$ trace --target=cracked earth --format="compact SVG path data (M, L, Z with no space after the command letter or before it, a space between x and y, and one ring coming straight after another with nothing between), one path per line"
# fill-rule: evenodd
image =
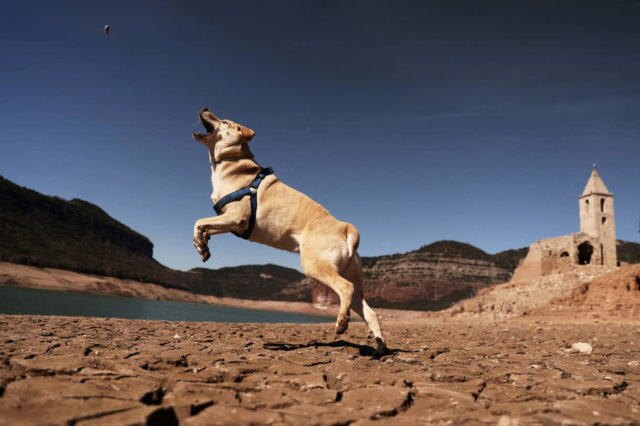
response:
M84 318L0 315L0 424L56 424L79 425L116 424L208 425L215 424L325 424L329 425L366 424L588 424L640 424L640 323L566 323L538 321L429 321L383 324L392 352L380 358L374 358L374 342L362 323L352 323L347 334L336 339L329 324L224 324ZM594 350L589 355L569 351L572 343L588 342Z

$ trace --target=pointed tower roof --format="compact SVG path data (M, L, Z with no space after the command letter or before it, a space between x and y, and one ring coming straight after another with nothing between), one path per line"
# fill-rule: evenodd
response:
M594 168L582 194L581 197L587 196L591 194L610 195L614 195L608 191L597 171L595 163Z

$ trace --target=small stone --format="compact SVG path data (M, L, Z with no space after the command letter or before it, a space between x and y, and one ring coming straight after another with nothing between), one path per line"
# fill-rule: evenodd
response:
M180 339L180 335L177 333L172 337L175 339Z
M501 416L497 424L499 426L515 426L521 423L517 419L504 415L502 416Z
M590 344L583 342L579 342L573 344L570 350L571 354L572 353L591 354L593 350L592 346Z

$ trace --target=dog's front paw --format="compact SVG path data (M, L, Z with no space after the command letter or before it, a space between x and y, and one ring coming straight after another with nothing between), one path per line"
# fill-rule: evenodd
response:
M203 262L206 262L211 256L210 251L206 242L204 242L201 240L194 239L193 244L195 245L194 246L201 256Z
M210 252L208 248L206 246L202 252L200 252L201 256L203 262L206 262L211 256Z
M205 232L204 228L200 226L196 223L194 227L194 233L193 242L194 246L198 252L201 256L203 262L206 262L211 256L208 245L208 243L210 236Z

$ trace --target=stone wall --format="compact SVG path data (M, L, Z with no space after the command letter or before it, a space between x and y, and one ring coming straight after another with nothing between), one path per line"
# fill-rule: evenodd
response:
M531 244L528 254L515 271L511 281L528 281L535 278L555 274L564 273L588 266L592 269L599 267L616 265L609 265L604 261L606 255L600 238L590 236L584 233L579 233L541 240Z

